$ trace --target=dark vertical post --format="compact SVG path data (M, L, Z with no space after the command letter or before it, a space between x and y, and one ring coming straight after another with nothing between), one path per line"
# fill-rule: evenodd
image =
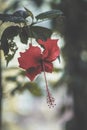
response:
M2 130L2 90L1 77L1 71L2 73L1 68L1 59L0 62L0 130ZM0 53L0 60L1 58L1 51Z
M66 130L87 130L87 0L61 0L61 3L60 3L56 5L54 3L53 8L61 9L64 13L65 17L64 26L63 30L61 30L62 26L59 29L58 20L54 21L56 25L52 26L56 28L64 35L65 42L65 46L62 51L65 59L66 64L65 68L66 76L68 79L68 83L67 83L69 90L70 93L72 93L74 101L74 115L75 113L74 119L71 120L73 121L68 122L66 126Z

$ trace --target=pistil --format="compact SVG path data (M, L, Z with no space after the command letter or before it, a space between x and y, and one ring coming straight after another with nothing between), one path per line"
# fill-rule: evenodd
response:
M44 75L46 86L47 98L47 103L49 107L50 108L55 106L56 104L55 105L55 100L52 96L52 95L49 90L46 77L45 69L44 62L42 63L43 65L43 69Z

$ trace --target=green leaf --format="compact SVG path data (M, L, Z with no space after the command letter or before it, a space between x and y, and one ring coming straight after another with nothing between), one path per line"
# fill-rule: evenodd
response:
M6 67L8 64L13 58L17 50L17 46L16 46L15 42L10 42L9 49L11 52L11 54L7 53L9 54L5 56L6 63Z
M36 83L32 83L30 82L29 84L29 82L25 84L23 88L25 89L25 88L29 90L30 91L32 95L37 96L42 96L42 92L40 88Z
M11 61L14 55L8 54L5 58L6 62L6 66L8 66L8 64L10 61L10 59Z
M54 68L54 72L58 72L56 73L61 72L64 70L60 68Z
M43 95L42 91L41 90L37 84L36 83L32 83L28 82L26 83L25 83L23 87L21 87L22 85L18 83L16 87L12 90L11 91L11 95L14 96L14 94L18 92L21 93L22 93L26 90L27 90L34 96L39 97Z
M18 26L9 26L11 27L7 27L4 31L2 35L3 38L12 39L16 36L17 36L20 31L20 27Z
M48 11L40 14L36 16L37 21L38 20L49 19L57 17L64 14L63 13L63 12L59 10L50 10L52 11Z
M49 39L52 33L52 30L49 29L44 27L36 26L31 26L30 28L31 32L31 36L35 38L36 40L40 39L45 40L47 40L48 37Z
M29 17L30 15L32 19L34 19L34 15L33 14L30 10L25 7L24 7L26 11L29 15Z
M7 28L6 28L3 33L1 37L1 48L4 52L4 55L8 55L9 51L9 40L13 40L14 37L17 36L20 31L20 28L17 26L11 26Z
M6 66L8 66L8 64L13 58L15 53L11 54L13 55L9 54L5 57L6 62Z
M4 55L7 55L9 51L9 47L8 40L6 38L2 38L4 39L1 39L1 48L4 52Z
M19 34L20 39L22 43L27 44L29 36L29 33L28 26L23 26L25 27L21 28L21 32Z

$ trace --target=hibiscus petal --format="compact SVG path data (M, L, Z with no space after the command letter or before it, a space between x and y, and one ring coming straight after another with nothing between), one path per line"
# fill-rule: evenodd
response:
M60 50L57 44L58 40L59 39L54 40L56 39L47 39L47 41L43 41L40 39L39 38L38 43L46 49L43 51L43 56L45 59L46 60L50 62L55 61L53 60L57 60L56 59L59 55L60 54ZM48 55L47 53L48 51Z
M38 67L32 67L27 70L26 76L32 81L33 81L36 76L41 73L41 68L42 70L41 66L36 66Z
M48 72L52 73L53 69L53 64L51 62L47 62L45 60L43 64L44 66L43 72L44 71ZM46 70L44 70L44 69L45 69Z
M39 62L42 57L41 51L39 47L31 46L30 47L30 48L25 51L27 52L20 53L21 58L20 56L18 59L18 61L20 65L19 66L24 69L27 69L32 67L33 66L37 66L41 63Z

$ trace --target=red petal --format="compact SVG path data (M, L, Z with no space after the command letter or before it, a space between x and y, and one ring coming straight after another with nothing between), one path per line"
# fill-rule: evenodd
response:
M49 62L52 62L52 61L56 60L57 57L59 56L60 53L59 47L58 47L57 42L59 41L56 39L56 40L55 39L47 39L47 41L43 41L39 39L38 41L39 44L42 45L46 49L43 51L43 56L45 56L45 60L49 61ZM48 52L48 55L47 55L47 52ZM48 56L46 57L46 55ZM46 51L48 51L46 52Z
M50 62L45 62L44 60L43 65L44 63L44 69L46 69L42 71L44 71L52 73L53 69L53 64Z
M39 47L30 46L30 48L25 51L27 52L21 53L20 54L21 57L18 58L18 62L19 62L21 68L26 69L37 66L41 63L39 62L42 57L41 51Z
M42 70L41 66L36 66L38 67L32 67L27 70L27 74L26 75L31 81L34 80L34 79L37 75L41 73L41 68Z

